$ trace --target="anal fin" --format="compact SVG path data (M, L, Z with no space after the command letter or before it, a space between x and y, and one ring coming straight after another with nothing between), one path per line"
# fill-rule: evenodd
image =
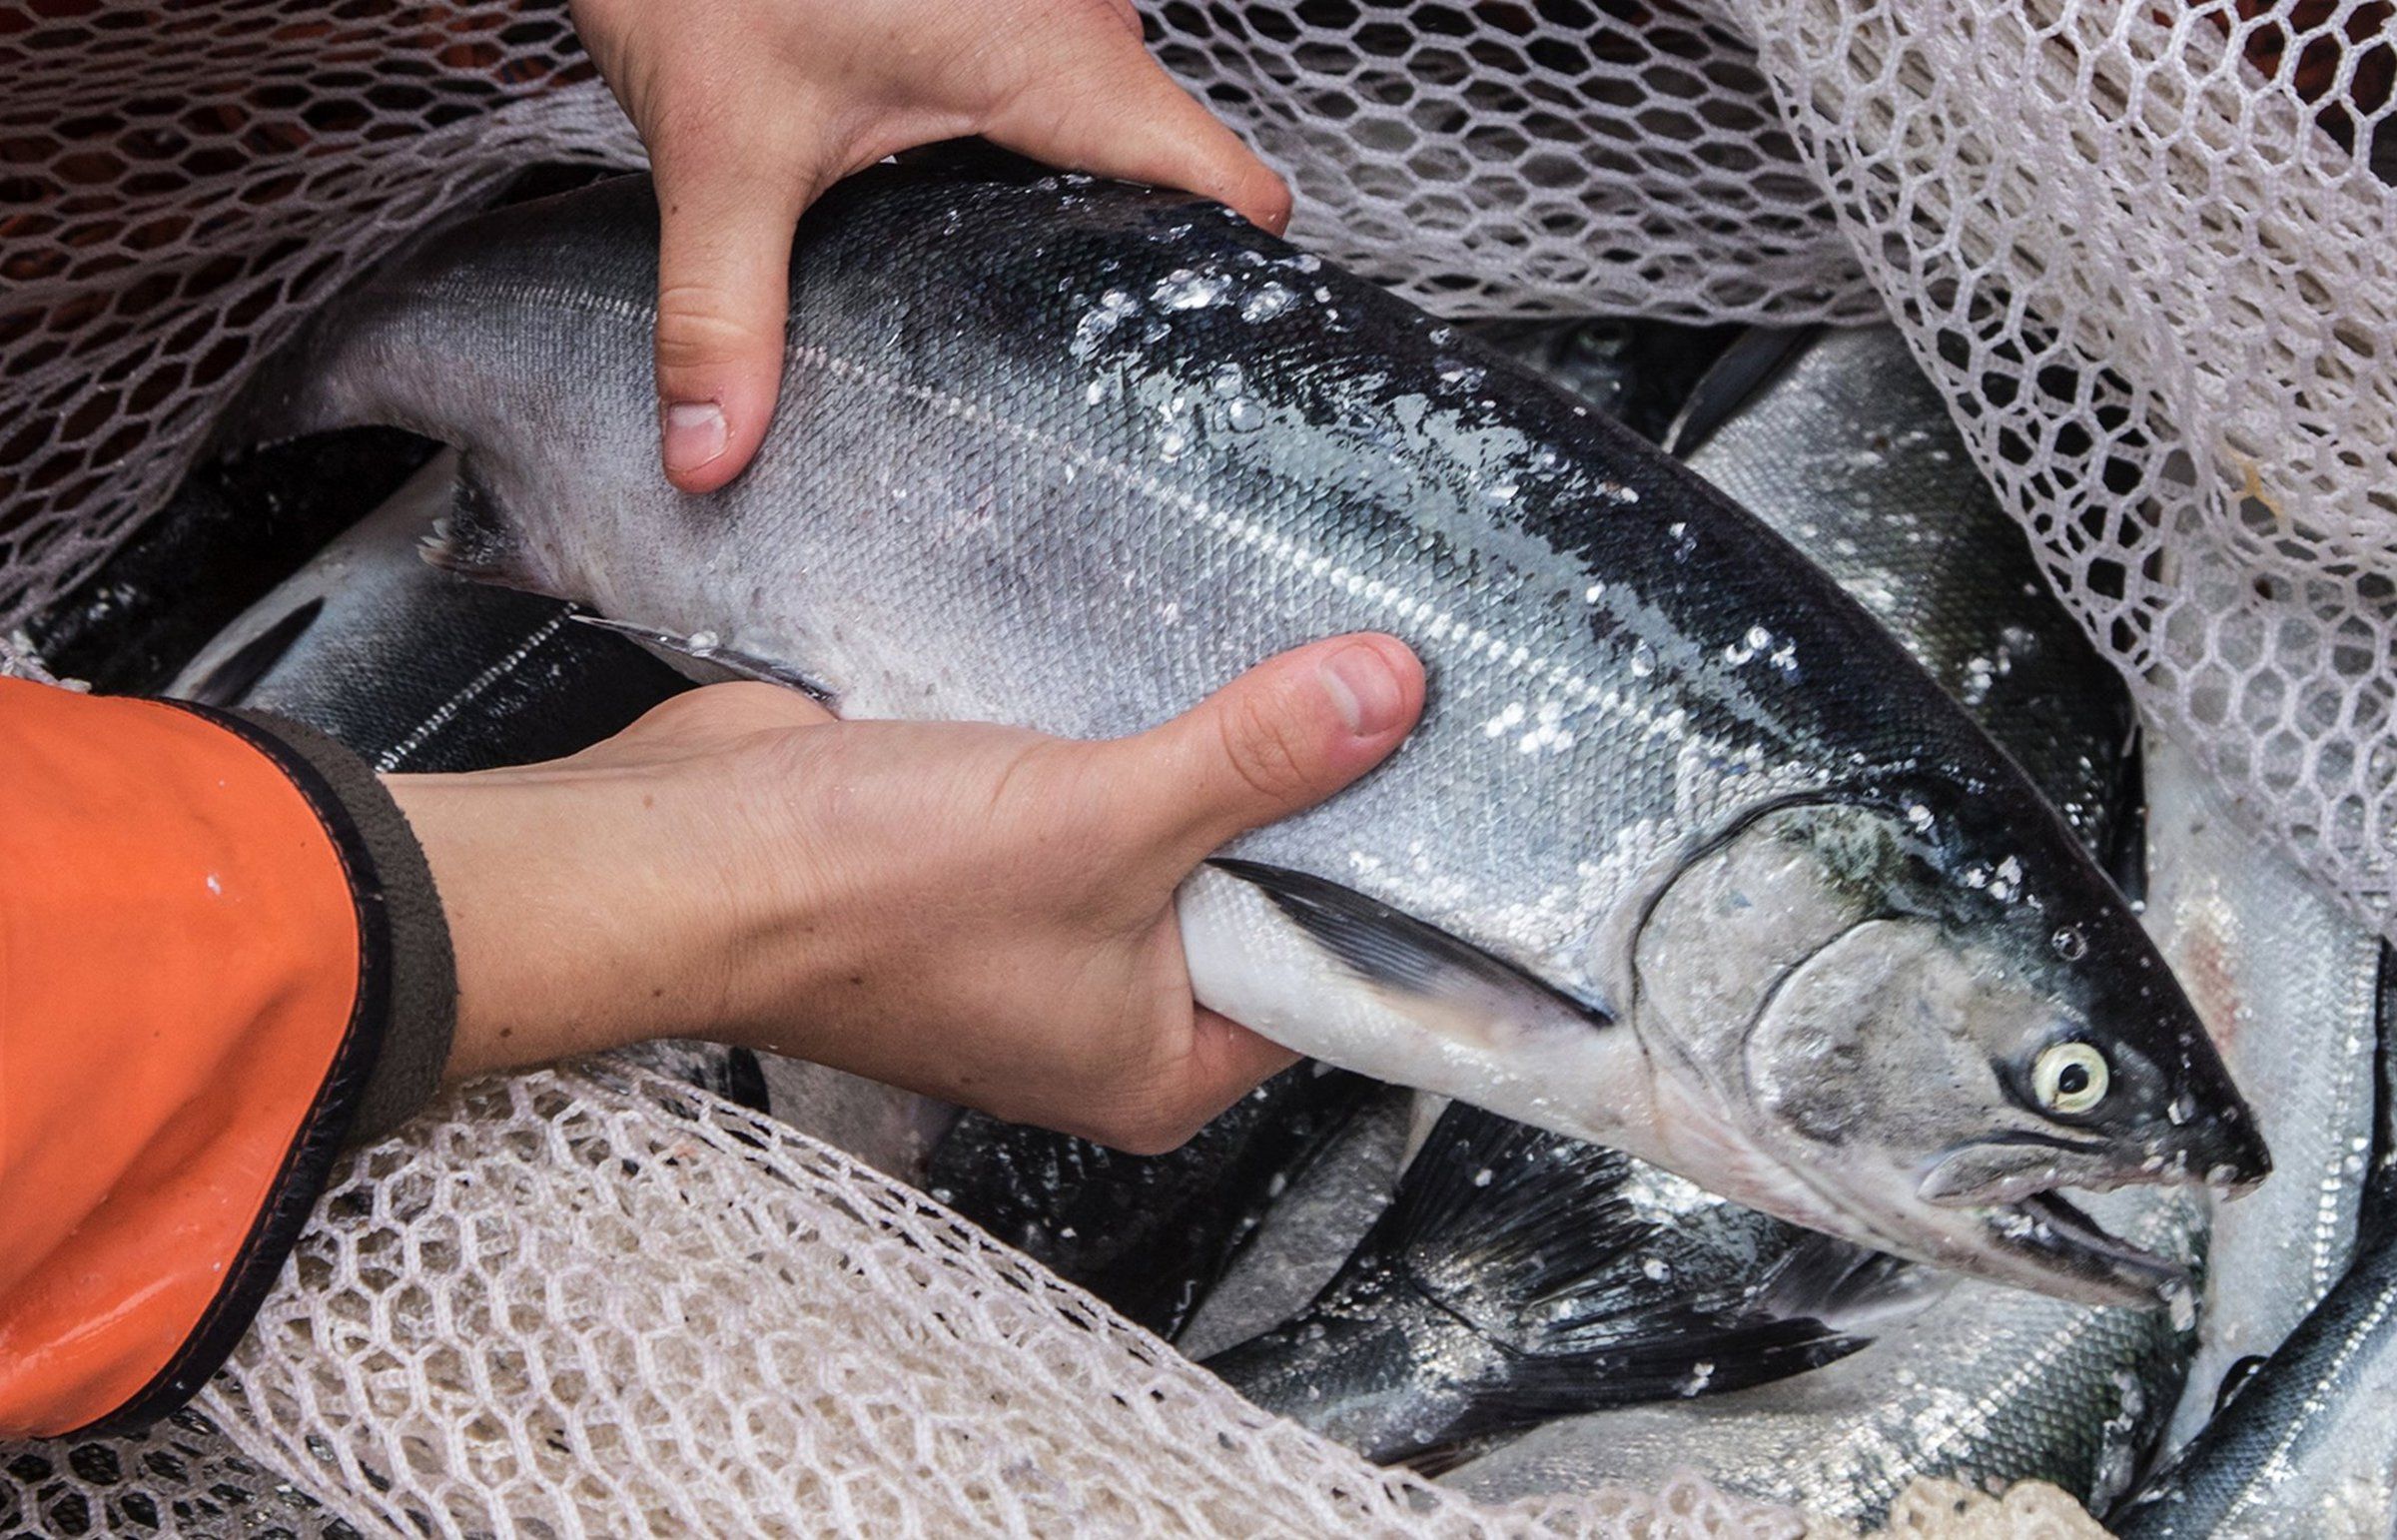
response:
M577 611L570 617L579 624L621 635L644 645L713 667L731 676L799 689L830 709L835 705L835 696L827 687L785 664L720 644L705 633L690 637Z

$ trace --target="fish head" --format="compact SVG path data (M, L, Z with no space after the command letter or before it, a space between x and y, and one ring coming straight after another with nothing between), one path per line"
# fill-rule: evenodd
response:
M1651 907L1635 946L1639 1027L1667 1112L1680 1102L1746 1140L1747 1200L1796 1221L1939 1265L2089 1302L2153 1301L2186 1284L2179 1264L2110 1236L2058 1191L2201 1181L2236 1190L2262 1179L2270 1164L2261 1137L2197 1018L2125 903L2039 804L2026 825L1964 799L1903 798L1785 804L1750 819L1684 867ZM1720 1148L1695 1157L1723 1165Z

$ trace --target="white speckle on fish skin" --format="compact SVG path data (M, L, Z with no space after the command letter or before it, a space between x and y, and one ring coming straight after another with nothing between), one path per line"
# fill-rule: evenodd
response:
M1524 722L1527 717L1526 707L1521 703L1511 703L1483 724L1484 737L1495 739Z
M1643 1274L1652 1281L1666 1281L1672 1276L1671 1266L1656 1255L1643 1258L1641 1265Z
M1601 602L1604 592L1604 583L1596 582L1589 585L1586 589L1583 596L1585 602L1593 605Z
M1693 1365L1691 1376L1680 1385L1680 1394L1685 1398L1694 1397L1703 1392L1711 1382L1715 1368L1714 1362L1707 1360L1702 1360Z
M1478 1188L1487 1188L1491 1183L1494 1176L1493 1170L1488 1167L1478 1169L1471 1179L1472 1185Z
M222 896L223 889L220 877L217 873L211 872L205 877L205 887L212 896Z

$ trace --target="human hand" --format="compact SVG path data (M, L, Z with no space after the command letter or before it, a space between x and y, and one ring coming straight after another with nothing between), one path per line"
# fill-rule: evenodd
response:
M651 1037L707 1037L798 1057L1143 1154L1171 1149L1295 1056L1193 1004L1173 904L1179 882L1228 838L1322 800L1379 762L1411 728L1424 702L1421 665L1390 637L1351 635L1303 647L1258 666L1175 721L1122 741L1081 742L979 724L839 723L799 693L761 684L714 685L665 703L618 736L564 761L473 775L391 777L389 784L422 843L451 925L461 989L450 1075L537 1063Z
M571 13L583 41L650 151L662 221L656 351L663 461L670 481L687 492L708 492L730 480L752 457L771 419L782 372L791 239L800 214L833 182L905 148L976 134L1052 165L1179 188L1215 199L1276 233L1288 223L1289 195L1283 183L1200 105L1175 85L1147 52L1129 0L572 0Z

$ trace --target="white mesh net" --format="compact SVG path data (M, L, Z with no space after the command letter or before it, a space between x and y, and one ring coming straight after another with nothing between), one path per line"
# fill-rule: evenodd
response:
M2214 0L2174 7L2106 0L1148 0L1162 56L1295 180L1303 242L1453 315L1609 313L1791 322L1895 314L2073 611L2128 671L2146 709L2236 793L2245 812L2383 929L2389 926L2397 480L2397 202L2369 159L2392 158L2390 0ZM364 1527L526 1534L794 1527L1712 1534L1792 1532L1790 1515L1734 1515L1703 1485L1491 1514L1259 1418L1158 1344L892 1186L816 1147L649 1080L565 1075L479 1092L354 1168L209 1406L240 1455L191 1427L56 1455L7 1492L38 1533L190 1498L125 1486L160 1447L196 1480L244 1459ZM185 473L217 408L263 350L408 231L492 191L530 161L636 162L639 148L574 46L559 0L221 0L160 10L85 0L0 0L0 637L84 579ZM2032 1493L2007 1510L1929 1495L1897 1516L1906 1533L2071 1533L2079 1520ZM294 1528L332 1520L293 1494Z
M914 1192L793 1130L649 1071L605 1065L468 1088L398 1138L353 1158L252 1332L191 1417L141 1436L1 1451L0 1530L46 1533L439 1534L561 1536L646 1534L1586 1536L1594 1540L1795 1540L1849 1531L1721 1493L1693 1474L1650 1494L1617 1487L1493 1508L1361 1458L1247 1404L1165 1344ZM1964 1537L2098 1536L2070 1499L2048 1488L2019 1487L2003 1500L1928 1483L1892 1513L1890 1533Z

